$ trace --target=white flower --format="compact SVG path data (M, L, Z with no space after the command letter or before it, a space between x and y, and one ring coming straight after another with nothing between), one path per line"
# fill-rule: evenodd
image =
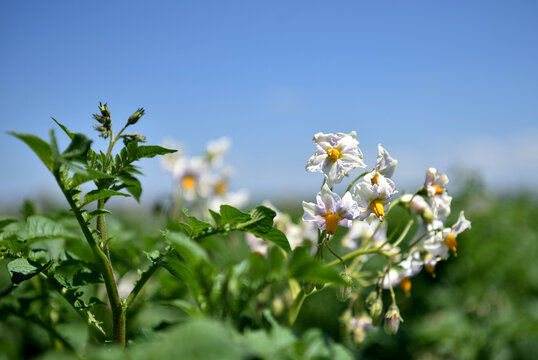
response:
M322 172L325 176L327 184L331 187L335 184L340 183L345 175L351 170L357 167L366 167L363 161L363 155L361 151L358 147L359 143L356 139L356 134L354 131L348 134L342 133L328 134L318 133L314 136L313 140L316 145L317 149L313 156L307 161L306 170L313 172Z
M445 187L449 180L446 174L439 174L436 168L427 168L424 186L432 203L432 208L434 217L438 217L444 220L450 213L450 208L452 197L448 196Z
M465 230L471 227L471 223L465 218L463 210L461 211L458 220L452 227L431 233L424 238L421 244L424 250L435 258L443 259L447 259L449 254L449 249L456 253L457 247L457 242L456 237Z
M255 236L247 232L246 236L246 240L253 253L256 253L264 257L267 257L267 251L269 246L267 242L265 240Z
M354 221L350 229L342 239L342 246L346 247L352 250L358 249L361 243L367 239L371 238L373 236L372 240L370 244L375 246L379 244L380 245L386 241L386 225L384 224L381 225L377 232L375 232L379 224L379 220L375 219L370 223L363 221Z
M317 204L302 201L304 210L303 221L309 221L316 222L319 229L326 230L328 234L335 234L338 225L348 227L350 227L353 219L357 217L359 213L356 202L352 198L351 194L347 191L342 198L337 194L331 191L328 185L324 184L321 191L316 197Z
M373 220L369 215L374 215L381 220L382 220L387 210L393 195L397 193L394 183L391 181L384 184L376 183L378 184L372 184L365 181L356 185L354 189L354 198L358 205L360 212L359 219L364 220L364 219Z
M197 195L206 198L211 192L211 179L210 170L207 163L203 159L198 157L192 158L187 158L185 157L175 162L175 165L173 169L173 176L178 182L183 195L187 201L193 200Z
M383 288L387 289L391 286L394 287L399 285L405 278L405 283L402 287L405 292L410 291L410 285L409 278L414 276L418 274L421 270L424 264L424 263L421 259L419 251L416 251L410 254L395 267L392 268L383 280Z
M207 158L208 162L215 166L221 165L223 157L227 152L231 146L231 142L228 137L223 137L216 140L211 141L207 144L206 153Z

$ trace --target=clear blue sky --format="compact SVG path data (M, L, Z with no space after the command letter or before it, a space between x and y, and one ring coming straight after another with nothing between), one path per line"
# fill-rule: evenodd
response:
M92 127L98 101L108 102L115 120L122 121L139 106L146 107L147 115L136 128L152 143L160 143L167 137L186 144L193 155L199 153L207 141L227 134L234 142L226 162L236 169L232 188L248 188L253 194L273 198L291 194L313 198L321 182L320 174L305 173L304 165L315 149L311 141L314 132L356 131L368 164L374 165L377 143L382 143L400 163L395 179L408 190L422 183L426 167L435 166L450 174L452 166L461 165L480 170L493 187L532 186L538 178L538 1L274 1L3 1L0 16L1 40L0 75L1 134L0 138L1 198L16 203L41 191L56 192L52 178L25 145L4 133L9 130L34 133L47 138L52 115L75 131L90 133L98 146L105 146ZM171 192L171 180L155 159L144 161L146 199Z

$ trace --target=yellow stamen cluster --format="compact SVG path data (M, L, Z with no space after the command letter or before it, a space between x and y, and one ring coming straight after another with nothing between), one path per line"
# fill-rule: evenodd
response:
M373 185L378 183L379 176L380 175L376 172L373 177L372 176L371 182Z
M456 238L453 234L449 234L445 239L444 242L447 247L454 252L458 251L457 250L457 243Z
M329 158L333 161L335 161L341 157L340 151L334 148L327 148L327 154Z
M183 177L181 181L181 185L183 189L190 191L195 189L197 184L197 181L195 177L191 175L187 175Z
M331 235L335 234L337 228L338 222L341 218L338 214L335 214L331 212L328 212L326 216L325 215L326 229L327 233Z
M443 193L443 188L437 185L433 185L431 186L435 188L435 195L439 195Z
M224 181L218 181L215 186L215 190L217 194L222 196L223 195L227 192L227 183Z
M412 284L409 278L405 277L406 278L401 279L400 284L399 284L402 290L407 293L411 290Z
M426 270L430 273L433 273L435 270L435 266L433 265L426 265L424 266Z
M380 200L376 200L378 199L372 201L370 206L372 210L377 217L381 219L385 214L384 210L383 205Z

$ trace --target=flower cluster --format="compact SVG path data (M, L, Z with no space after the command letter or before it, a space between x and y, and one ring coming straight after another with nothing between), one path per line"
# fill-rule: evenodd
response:
M205 151L201 156L189 157L183 147L170 141L165 142L164 147L178 150L176 152L162 157L162 164L165 169L172 173L175 182L174 203L175 210L180 213L183 208L188 208L191 214L201 216L207 215L208 209L218 211L221 204L227 204L237 207L244 205L248 199L248 194L244 189L236 192L228 192L228 186L232 173L232 169L223 165L223 159L230 146L229 138L224 137L208 143Z
M411 290L411 278L421 272L423 268L433 274L437 261L448 259L450 251L457 252L457 235L470 227L470 223L461 212L457 221L450 228L445 223L450 214L452 197L448 195L446 188L448 177L433 168L427 169L424 185L414 194L405 194L396 200L397 189L392 177L398 163L385 148L378 144L376 166L358 175L349 185L342 196L334 191L334 185L341 183L353 169L366 167L355 132L329 134L317 133L313 139L317 150L306 163L306 171L321 172L324 176L324 181L315 203L303 201L304 214L301 220L316 226L319 231L317 256L322 254L324 246L337 258L327 266L343 265L346 279L352 279L350 286L337 290L338 298L350 298L350 307L342 318L346 329L357 343L363 340L366 332L384 319L385 331L390 334L396 333L402 318L397 306L394 288L399 286L405 294ZM391 234L387 234L387 216L396 204L406 211ZM330 246L339 226L350 228L341 240L340 248L352 251L341 257ZM372 276L371 272L362 272L361 268L375 255L383 256L385 266ZM366 298L364 309L360 310L359 291L353 293L350 289L370 283L378 288ZM392 302L383 316L383 290L390 290Z

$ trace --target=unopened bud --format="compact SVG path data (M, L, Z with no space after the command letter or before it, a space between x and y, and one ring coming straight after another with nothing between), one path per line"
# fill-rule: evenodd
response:
M381 299L377 298L369 309L370 315L371 316L373 325L376 326L380 323L382 319L383 309L383 303Z
M302 289L305 295L310 295L314 290L316 285L314 282L308 281L303 281L302 284Z
M339 301L344 302L348 300L351 295L352 289L352 278L348 273L344 272L343 271L340 275L341 279L348 285L342 286L338 286L336 290L337 298Z
M377 298L377 293L374 291L373 291L366 297L365 302L366 305L369 309L376 300Z
M145 113L145 110L142 108L138 108L136 112L131 115L128 119L128 125L132 125L136 123Z
M366 335L366 331L361 327L360 326L355 328L352 331L352 338L355 345L360 345L364 340Z
M106 103L103 105L100 101L99 105L99 109L103 117L110 117L110 112L108 108L107 103Z
M392 304L389 308L385 315L384 329L387 334L392 335L396 334L398 332L400 321L402 320L400 315L399 310L396 304Z

